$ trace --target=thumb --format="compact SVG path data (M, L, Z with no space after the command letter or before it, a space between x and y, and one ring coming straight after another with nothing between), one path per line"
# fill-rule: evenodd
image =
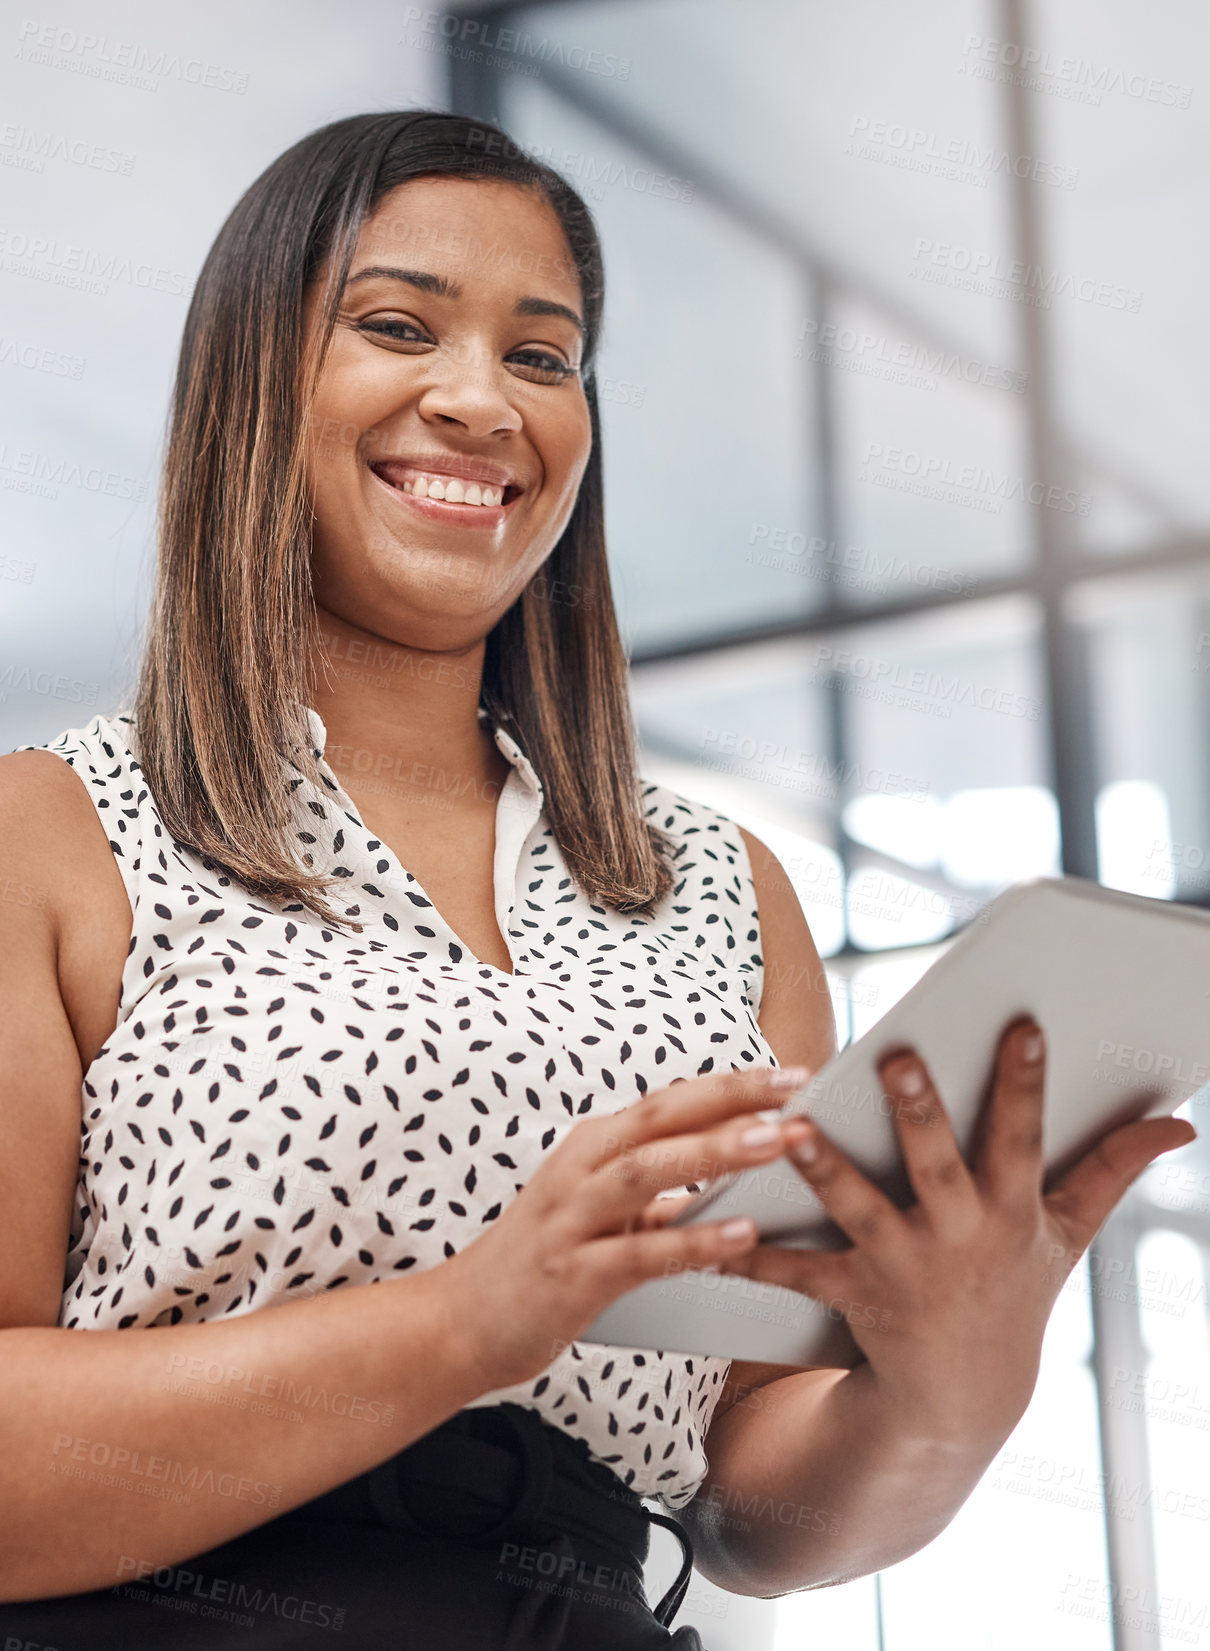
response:
M1082 1249L1090 1242L1129 1187L1157 1156L1189 1145L1198 1135L1188 1120L1164 1117L1136 1121L1109 1132L1064 1174L1043 1202L1064 1229L1070 1241Z

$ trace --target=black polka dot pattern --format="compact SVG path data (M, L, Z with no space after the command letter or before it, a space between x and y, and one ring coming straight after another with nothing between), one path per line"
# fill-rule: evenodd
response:
M777 1063L756 1022L763 976L755 896L745 843L727 817L654 783L643 785L644 811L674 839L676 886L651 916L626 915L592 902L577 887L544 820L541 784L514 740L494 730L512 769L497 804L496 916L515 963L512 975L472 957L392 851L372 836L323 758L327 729L312 709L307 716L324 788L311 787L291 760L282 763L304 861L341 877L331 901L363 930L340 934L298 904L268 903L167 833L144 781L130 716L101 717L46 744L80 775L104 825L135 914L116 1029L84 1076L80 1170L59 1324L104 1329L210 1321L351 1284L373 1283L439 1264L484 1231L579 1118L613 1112L680 1077ZM539 1379L477 1400L524 1402L573 1435L638 1492L681 1507L706 1472L703 1440L729 1361L578 1342L566 1347Z

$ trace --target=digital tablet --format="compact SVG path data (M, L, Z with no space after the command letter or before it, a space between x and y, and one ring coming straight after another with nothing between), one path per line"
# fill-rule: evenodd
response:
M1138 1117L1170 1114L1210 1081L1210 913L1171 902L1112 891L1080 878L1052 878L1019 884L990 903L929 970L872 1029L827 1064L781 1108L783 1117L802 1111L901 1208L913 1200L891 1119L892 1107L877 1078L877 1061L896 1048L912 1046L928 1066L964 1156L970 1158L976 1123L989 1088L999 1033L1016 1016L1031 1013L1045 1033L1047 1047L1043 1147L1048 1185L1111 1128ZM585 1333L586 1340L776 1362L852 1365L859 1355L841 1315L793 1291L713 1272L688 1272L648 1283L615 1302ZM680 1225L750 1214L764 1239L791 1247L839 1248L849 1245L794 1167L784 1158L714 1181L677 1216Z

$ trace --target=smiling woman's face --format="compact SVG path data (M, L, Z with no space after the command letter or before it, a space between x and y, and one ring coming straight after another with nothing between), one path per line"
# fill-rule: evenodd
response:
M438 649L465 647L486 635L552 551L570 516L592 444L589 411L578 369L583 351L580 284L559 219L540 195L496 180L423 177L391 190L362 228L312 410L308 442L315 600L322 608L360 628L408 645ZM307 324L314 327L318 288L307 299Z

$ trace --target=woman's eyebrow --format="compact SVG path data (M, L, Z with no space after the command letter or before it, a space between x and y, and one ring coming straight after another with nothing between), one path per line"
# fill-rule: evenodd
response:
M461 288L444 277L427 272L400 268L392 266L370 266L348 277L346 285L370 279L390 279L407 283L435 296L456 298L461 296Z
M581 317L568 307L554 301L533 297L527 297L519 300L514 308L514 313L535 316L548 315L562 317L571 321L577 328L583 337L586 337L586 327Z
M461 286L445 277L428 272L376 265L365 268L349 276L346 285L350 286L357 282L372 279L390 279L406 283L434 296L457 299L462 295ZM586 337L586 327L581 317L568 307L554 301L536 297L526 297L519 300L513 309L515 314L535 316L548 315L562 317L572 322L582 335Z

